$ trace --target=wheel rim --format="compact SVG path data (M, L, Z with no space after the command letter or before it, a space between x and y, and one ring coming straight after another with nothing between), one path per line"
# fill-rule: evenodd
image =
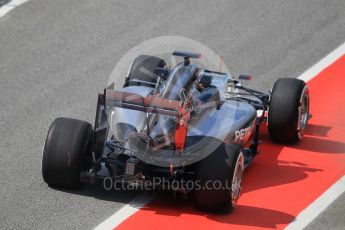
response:
M237 202L241 192L241 185L243 177L244 165L244 158L242 153L241 151L239 156L238 156L235 168L233 175L232 182L232 195L231 193L232 199L232 205L235 206Z
M299 138L302 139L304 134L304 131L307 126L308 121L309 117L309 97L306 91L307 91L307 88L305 88L301 98L301 104L299 108L299 123L298 127L299 133Z

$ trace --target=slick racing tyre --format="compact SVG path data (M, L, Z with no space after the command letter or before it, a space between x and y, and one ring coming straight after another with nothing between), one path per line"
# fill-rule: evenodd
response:
M288 78L281 78L276 81L271 92L268 115L268 129L270 137L274 142L288 144L292 144L296 143L303 138L304 132L307 126L309 115L309 101L310 101L308 88L304 81L298 79Z
M244 157L239 147L235 145L231 145L221 144L213 153L196 164L196 180L195 182L196 186L200 185L200 187L196 187L194 193L194 203L199 209L216 213L230 213L234 208L240 195L244 169Z
M155 87L155 85L157 81L157 79L154 73L155 68L160 67L162 68L166 66L166 64L164 60L160 58L154 56L144 55L140 55L135 59L128 72L128 75L125 81L124 87L132 85L142 85L151 87Z
M78 188L80 185L80 172L84 165L85 156L91 155L91 144L92 132L93 132L91 124L79 120L67 118L56 118L50 127L47 135L43 151L42 166L42 173L44 181L50 186L64 188Z

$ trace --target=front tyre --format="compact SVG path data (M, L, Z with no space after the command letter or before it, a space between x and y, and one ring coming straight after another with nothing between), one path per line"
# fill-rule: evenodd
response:
M64 188L78 188L80 185L80 172L85 163L85 156L91 155L91 139L93 130L91 124L79 120L67 118L56 118L50 127L47 135L43 151L42 166L42 175L45 182L50 186Z
M269 134L272 140L278 143L292 144L297 142L303 138L305 129L306 129L309 117L309 102L310 100L308 88L304 81L298 79L288 78L281 78L276 81L272 89L268 114L268 128Z
M241 192L241 186L244 170L244 157L239 147L235 145L231 145L221 144L213 153L198 163L197 168L195 173L196 177L196 183L201 186L194 191L194 204L200 209L211 212L220 213L228 213L232 211L236 205Z
M166 62L162 59L158 57L146 55L139 55L133 62L129 70L128 75L125 81L124 87L130 86L133 85L145 85L151 87L155 87L156 83L157 83L157 79L154 74L156 68L158 67L162 68L166 66Z

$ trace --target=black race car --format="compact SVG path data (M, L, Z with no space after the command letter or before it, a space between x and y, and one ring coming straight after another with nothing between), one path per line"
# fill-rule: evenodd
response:
M155 56L142 55L136 58L129 70L122 89L116 91L112 83L98 97L96 117L94 127L87 122L69 118L58 118L54 120L48 132L43 151L42 170L44 181L52 187L77 188L84 182L93 182L99 179L109 179L113 182L139 187L148 184L155 188L163 188L167 183L178 182L179 187L170 186L169 189L185 195L192 194L196 206L204 210L215 212L228 212L233 209L240 195L243 172L257 154L260 135L260 124L266 121L271 139L275 142L285 144L292 144L301 140L309 118L309 91L304 81L298 79L284 78L277 80L269 93L260 92L243 86L240 80L248 80L251 76L241 75L236 79L229 74L205 69L191 63L191 58L200 58L199 54L176 51L172 55L183 57L183 61L172 68L168 68L164 60Z

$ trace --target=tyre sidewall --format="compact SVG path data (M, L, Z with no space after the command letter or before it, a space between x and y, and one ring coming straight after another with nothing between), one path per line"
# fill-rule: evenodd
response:
M52 186L69 188L80 187L80 174L81 168L84 164L85 155L91 153L86 153L86 151L90 151L89 147L91 142L92 131L92 127L89 123L74 119L62 118L57 118L52 124L48 132L43 151L42 166L42 172L44 181Z
M282 143L291 144L295 143L303 137L303 133L300 133L299 124L299 111L302 99L305 93L309 92L307 87L304 81L298 79L288 78L281 78L276 81L272 89L269 107L268 118L268 129L270 136L272 140L278 143Z
M232 180L237 161L241 153L240 148L234 145L223 144L211 154L205 158L201 161L197 163L195 175L197 175L195 179L200 181L201 189L194 191L194 201L197 207L203 210L209 211L217 213L227 213L233 210L235 205L232 201L232 188L231 190ZM223 189L203 189L208 181L219 181L222 185Z

